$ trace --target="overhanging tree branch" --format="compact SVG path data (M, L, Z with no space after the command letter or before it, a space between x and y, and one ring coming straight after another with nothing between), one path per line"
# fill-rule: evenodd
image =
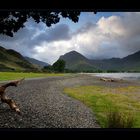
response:
M1 11L0 14L0 34L3 34L8 36L13 37L14 32L17 32L19 29L24 27L24 23L26 22L28 18L33 18L35 22L40 23L38 22L42 22L46 24L46 26L50 27L53 24L55 24L59 22L61 17L63 17L68 18L74 22L78 22L79 17L80 13L79 11L61 11L63 12L57 11L54 12L50 11L30 11L26 10L28 11Z
M24 23L30 18L33 18L35 22L40 23L38 22L42 22L46 24L46 26L50 27L53 24L55 24L59 22L61 17L67 18L73 21L74 22L78 22L79 18L81 12L79 10L75 11L66 10L60 11L53 11L55 12L48 10L28 10L10 11L6 10L8 11L0 11L0 34L3 34L8 36L13 37L13 34L19 30L19 29L24 27ZM96 11L93 12L96 14Z

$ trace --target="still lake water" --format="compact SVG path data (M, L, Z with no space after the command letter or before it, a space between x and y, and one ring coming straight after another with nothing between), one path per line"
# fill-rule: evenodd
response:
M140 73L87 73L94 76L102 77L111 78L117 78L127 80L139 80L140 82Z

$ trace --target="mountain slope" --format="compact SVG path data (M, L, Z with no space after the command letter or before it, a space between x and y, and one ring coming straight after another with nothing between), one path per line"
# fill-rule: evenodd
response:
M38 67L44 68L42 67L47 66L49 65L49 64L45 62L40 61L33 58L28 57L24 57L25 59L34 65Z
M6 49L0 46L0 71L35 71L38 69L35 67L29 62L19 53L15 51L10 49Z
M75 51L70 51L72 52L67 53L59 58L60 59L64 59L62 60L66 61L66 68L72 70L84 71L84 70L88 71L93 70L91 71L99 70L108 71L106 70L123 71L140 71L140 51L137 52L121 59L119 58L115 58L99 60L90 60L85 57L79 53Z
M129 69L131 71L140 71L140 51L139 51L135 53L127 56L128 57L124 57L121 61L122 61L122 69L125 70Z
M64 55L60 56L59 60L60 59L61 59L65 61L66 63L66 69L75 70L87 71L88 70L95 70L96 68L90 63L88 59L79 53L75 51L70 51L72 52L67 53Z

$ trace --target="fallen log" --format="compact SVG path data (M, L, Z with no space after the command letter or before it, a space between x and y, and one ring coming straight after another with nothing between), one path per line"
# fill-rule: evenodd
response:
M100 78L100 80L105 81L112 82L116 82L118 80L106 78Z
M11 99L9 98L5 95L7 93L5 92L6 88L10 87L8 86L13 86L17 87L17 85L21 83L24 79L23 77L23 79L15 81L10 82L1 86L0 87L0 96L2 103L7 103L11 109L18 113L19 114L21 114L20 110L16 103Z

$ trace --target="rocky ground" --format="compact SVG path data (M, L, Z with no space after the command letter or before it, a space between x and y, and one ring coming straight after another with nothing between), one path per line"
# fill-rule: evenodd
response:
M63 91L64 87L71 87L77 85L88 85L94 83L94 77L83 75L74 75L72 76L56 77L52 77L40 79L36 79L26 80L17 87L11 87L7 88L6 92L7 96L11 98L16 101L19 106L22 113L22 115L20 116L10 109L8 105L0 102L0 128L97 128L101 127L97 124L96 119L94 115L89 108L87 108L84 104L79 101L67 96L67 95L63 94Z
M83 74L74 74L70 76L51 77L40 79L41 78L35 79L27 79L21 83L18 87L11 87L7 88L6 92L7 96L11 98L17 102L19 106L22 113L21 116L15 113L14 111L10 110L9 106L0 102L0 128L101 128L96 121L95 114L81 102L70 97L63 93L63 89L66 87L70 87L82 85L100 85L112 87L119 86L140 85L140 83L135 81L129 82L131 81L108 82L103 81L99 80L100 78L94 76Z

